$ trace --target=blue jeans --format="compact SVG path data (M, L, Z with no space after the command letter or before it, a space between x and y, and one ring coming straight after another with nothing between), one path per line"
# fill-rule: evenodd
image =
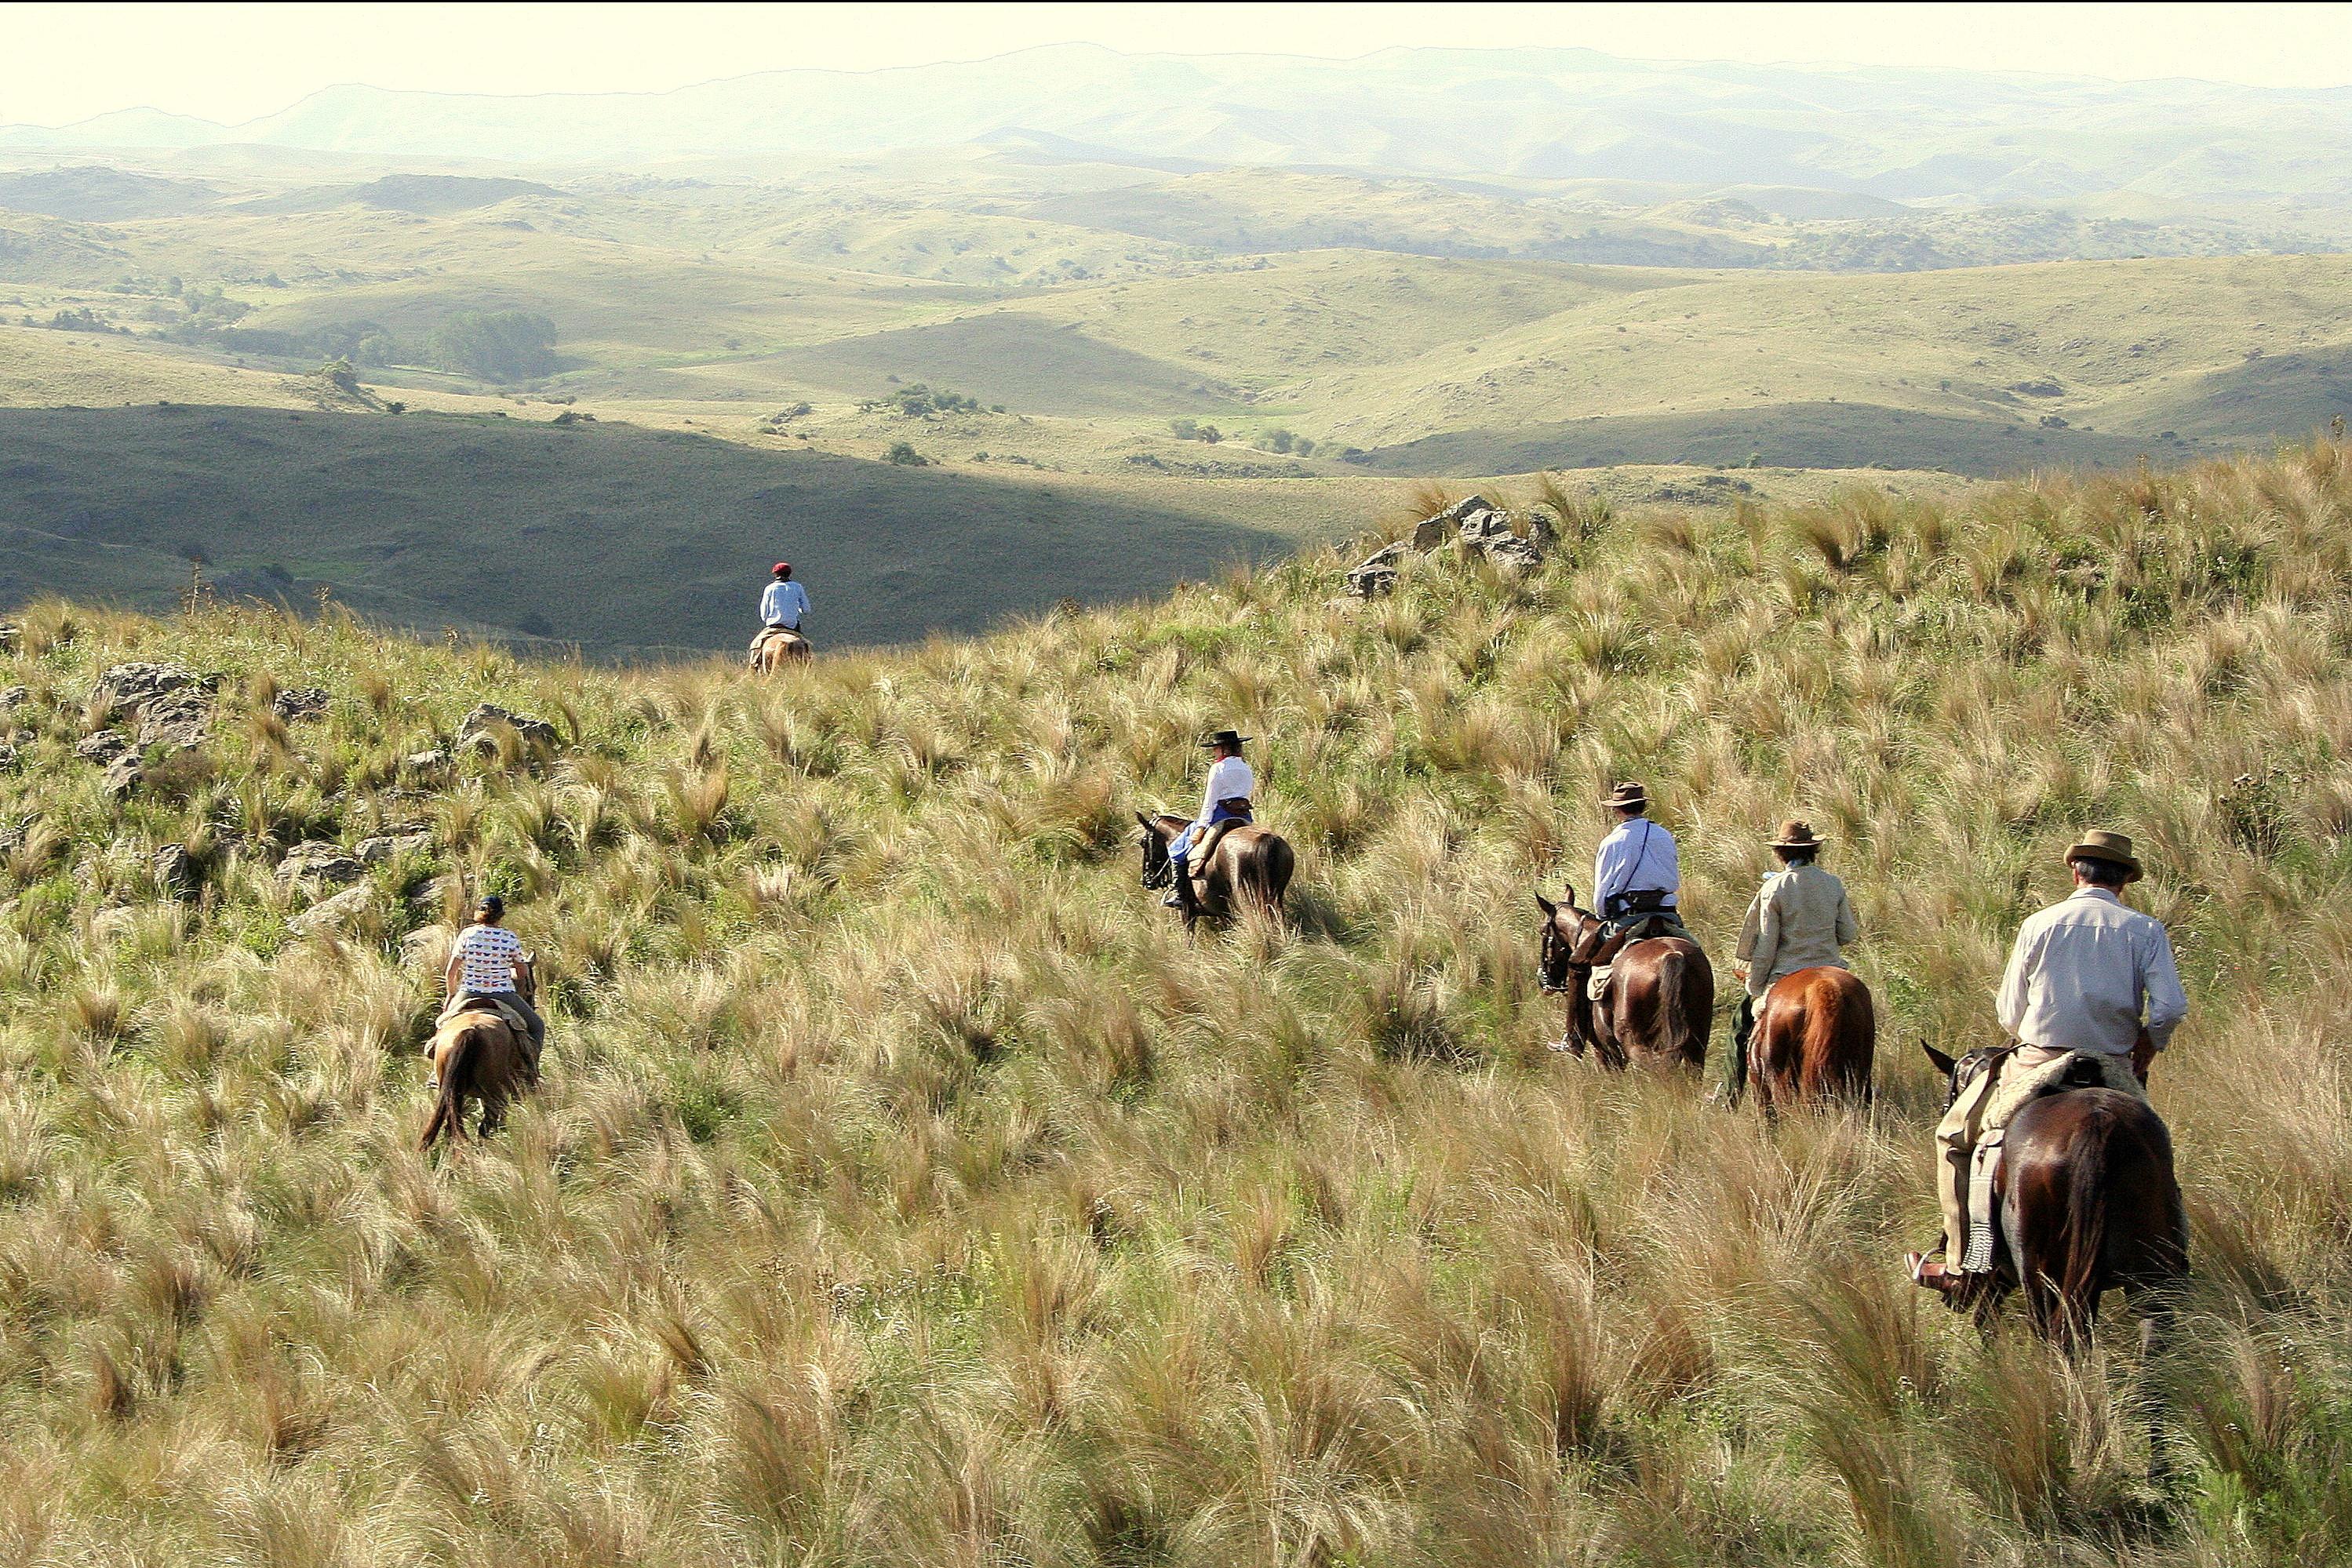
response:
M1191 825L1171 843L1169 853L1176 876L1181 879L1187 875L1186 856L1208 828L1221 821L1250 821L1249 813L1230 810L1221 801L1212 809L1209 816Z

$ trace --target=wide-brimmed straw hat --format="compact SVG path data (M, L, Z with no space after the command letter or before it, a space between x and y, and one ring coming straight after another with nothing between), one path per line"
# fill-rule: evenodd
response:
M2126 870L2129 881L2140 880L2144 874L2141 863L2135 856L2133 841L2128 835L2100 830L2084 831L2081 841L2068 849L2064 858L2069 863L2079 859L2090 859L2119 865Z
M1817 837L1808 822L1801 820L1787 820L1780 824L1777 835L1770 842L1770 847L1780 850L1818 850L1827 843L1826 840Z
M1627 781L1617 784L1601 803L1609 806L1620 808L1646 806L1647 799L1644 788L1639 783Z
M1213 733L1202 741L1202 747L1213 749L1222 747L1238 747L1254 737L1244 736L1233 729L1225 728Z

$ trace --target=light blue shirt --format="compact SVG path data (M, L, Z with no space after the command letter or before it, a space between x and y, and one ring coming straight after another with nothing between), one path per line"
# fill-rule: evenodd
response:
M1678 853L1673 834L1644 816L1623 821L1602 841L1596 857L1593 880L1593 908L1605 913L1610 899L1634 891L1662 891L1670 895L1664 901L1667 907L1676 906L1679 883Z
M762 594L761 604L761 618L763 625L782 625L796 629L810 607L808 596L803 586L795 580L779 580L771 582Z

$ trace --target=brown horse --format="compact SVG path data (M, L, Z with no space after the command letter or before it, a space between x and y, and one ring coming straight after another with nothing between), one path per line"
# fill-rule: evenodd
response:
M2005 1297L2021 1287L2033 1332L2070 1352L2090 1332L2103 1294L2118 1287L2141 1322L2143 1346L2152 1345L2188 1270L2188 1228L2168 1132L2150 1104L2131 1094L2102 1087L2067 1089L2032 1101L2010 1122L1994 1186L1999 1226L1992 1274L1983 1285L1948 1298L1955 1307L1970 1307L1988 1329ZM1923 1042L1923 1049L1958 1092L1958 1063Z
M1204 864L1198 855L1187 856L1194 874L1196 899L1184 912L1188 930L1200 918L1226 918L1245 900L1276 916L1295 868L1295 853L1287 841L1272 831L1236 821L1217 838ZM1170 886L1174 873L1170 845L1191 824L1188 819L1167 814L1150 815L1139 812L1136 817L1142 829L1142 886L1154 890Z
M753 644L751 660L752 669L757 673L769 674L782 668L787 661L805 662L813 658L813 648L807 638L796 631L780 628L769 628L763 632Z
M1870 1100L1876 1030L1873 1001L1866 985L1847 970L1829 965L1800 969L1774 982L1759 1005L1748 1063L1750 1086L1768 1114L1786 1106L1849 1097Z
M527 1035L488 1005L476 1005L440 1019L428 1050L438 1088L434 1111L420 1141L420 1150L429 1150L444 1134L456 1142L465 1141L464 1116L467 1100L478 1100L483 1106L477 1132L486 1138L500 1129L509 1103L539 1081L529 1053ZM515 965L517 993L527 1001L535 1001L535 958L527 955Z
M1579 1056L1590 1054L1608 1067L1622 1068L1633 1064L1703 1067L1711 1027L1715 989L1711 965L1697 944L1679 936L1645 937L1628 942L1590 912L1575 907L1572 886L1559 904L1535 894L1545 918L1539 946L1539 977L1545 991L1566 996L1567 1025L1562 1045ZM1602 999L1591 999L1589 982L1594 967L1614 964Z

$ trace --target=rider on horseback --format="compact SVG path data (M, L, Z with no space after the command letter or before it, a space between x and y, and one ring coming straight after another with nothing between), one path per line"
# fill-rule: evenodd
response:
M1678 850L1672 833L1646 816L1648 799L1642 784L1623 781L1601 803L1612 810L1618 823L1598 847L1593 875L1594 909L1602 920L1604 944L1622 937L1625 943L1654 936L1691 936L1677 914L1679 880ZM1604 962L1592 968L1589 994L1600 1000L1614 965Z
M760 609L762 630L753 638L750 651L756 668L761 643L772 632L782 631L798 633L811 605L804 586L792 580L793 569L789 562L779 561L772 568L772 580L761 595Z
M445 972L445 1006L442 1016L446 1018L475 1005L486 1004L520 1020L527 1035L528 1067L535 1082L545 1037L545 1022L531 1002L520 994L520 970L526 961L520 939L503 926L504 902L498 894L484 894L475 907L475 923L465 929L453 946Z
M1816 859L1824 843L1803 821L1783 821L1771 846L1783 869L1767 875L1745 914L1737 953L1745 989L1737 1013L1725 1078L1709 1097L1726 1104L1738 1104L1747 1077L1748 1048L1759 1003L1775 981L1810 967L1846 967L1839 949L1858 938L1859 928L1841 879L1818 867Z
M1171 843L1169 856L1174 883L1164 905L1184 909L1188 915L1197 914L1197 894L1186 862L1195 849L1213 853L1223 822L1252 823L1255 782L1253 771L1242 756L1242 745L1250 738L1230 728L1215 732L1201 744L1213 753L1200 817Z
M2167 1042L2188 1011L2168 936L2161 922L2124 905L2119 890L2144 874L2128 836L2095 830L2066 852L2076 886L2070 897L2028 919L2021 929L1996 1001L1999 1020L2016 1043L1994 1053L1979 1072L1961 1083L1935 1135L1942 1159L1938 1195L1944 1215L1944 1238L1935 1253L1907 1255L1916 1283L1948 1293L1992 1268L1992 1226L1970 1227L1970 1210L1985 1219L1998 1147L2011 1121L2034 1096L2059 1085L2077 1061L2088 1064L2104 1086L2144 1099L2147 1063ZM1965 1253L1956 1263L1947 1253L1965 1239Z

